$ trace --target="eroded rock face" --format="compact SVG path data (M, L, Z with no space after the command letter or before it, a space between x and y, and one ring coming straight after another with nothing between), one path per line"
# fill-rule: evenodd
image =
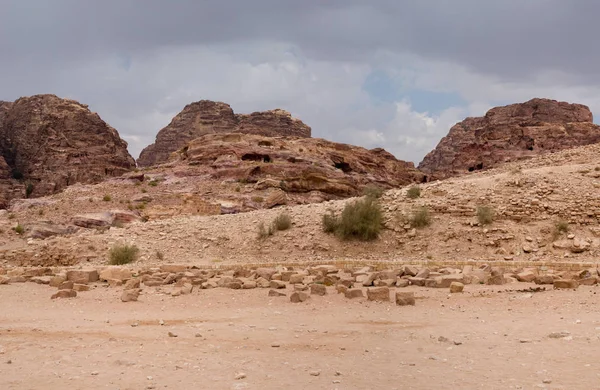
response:
M84 105L72 100L62 99L52 95L38 95L19 99L13 103L0 103L0 155L4 158L0 162L0 189L4 198L25 197L25 183L31 183L29 196L41 196L54 193L74 183L96 183L108 177L121 175L135 167L135 161L127 151L127 143L120 138L116 130L104 122L97 114L92 112ZM12 180L11 186L21 182L19 194L8 193L6 180ZM5 180L7 165L12 177Z
M141 166L151 166L166 162L172 152L184 147L189 141L207 134L224 133L233 133L237 132L267 136L286 136L311 137L311 128L298 119L292 117L290 113L279 109L249 114L235 114L230 106L224 103L203 100L188 105L173 119L169 125L158 132L155 143L145 148L141 153L137 163Z
M493 167L506 162L525 158L544 153L600 142L600 126L593 124L593 116L587 106L546 99L533 99L528 102L493 108L484 117L468 118L452 127L448 135L442 139L436 148L426 156L418 167L423 171L441 178Z
M272 188L289 193L321 193L325 199L360 195L366 185L375 184L383 188L395 187L415 182L422 182L426 177L414 167L412 163L397 160L394 156L382 149L369 150L359 147L327 141L323 139L307 138L269 137L257 135L235 133L206 135L191 141L186 147L171 155L171 162L187 164L190 170L201 171L187 175L209 175L211 179L222 180L236 180L246 183L255 183L255 188L260 189ZM178 171L182 175L186 175L179 167Z

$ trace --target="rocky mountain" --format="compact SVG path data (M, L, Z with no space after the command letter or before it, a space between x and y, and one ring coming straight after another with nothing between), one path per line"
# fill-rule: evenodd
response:
M96 183L108 177L121 175L135 167L135 161L127 151L127 143L120 138L116 130L104 122L96 113L92 113L86 105L67 99L62 99L53 95L37 95L18 99L13 103L0 102L0 205L5 205L8 200L19 197L47 195L61 190L67 186L76 183Z
M502 163L528 158L544 153L600 142L600 126L593 124L593 116L587 106L546 99L533 99L528 102L493 108L487 112L484 117L468 118L452 127L448 135L442 139L435 149L426 156L419 166L422 171L440 178L458 175L467 172L490 168Z
M172 120L170 124L158 132L155 143L147 147L142 151L138 160L138 165L146 167L163 163L167 161L171 153L185 146L189 141L207 134L220 133L240 133L255 134L265 136L280 136L311 137L311 128L298 119L292 117L290 113L279 109L249 114L236 114L228 104L206 100L202 100L188 105Z

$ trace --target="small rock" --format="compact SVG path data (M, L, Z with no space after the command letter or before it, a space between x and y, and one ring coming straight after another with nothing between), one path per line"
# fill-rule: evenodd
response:
M311 296L306 293L302 292L295 291L297 292L292 293L290 297L290 301L293 303L300 303L305 301Z
M387 287L375 287L371 288L367 288L367 299L370 301L376 301L380 302L389 301L390 299L390 295L389 288Z
M313 284L310 286L311 294L313 295L324 296L327 294L327 290L325 285L319 284Z
M399 292L397 291L395 296L396 300L396 304L399 306L405 306L410 305L414 306L416 302L415 301L414 293L412 292Z
M268 296L273 297L279 297L286 296L286 294L282 292L280 292L276 290L270 290L268 294Z
M576 289L579 287L579 283L577 280L569 279L561 279L559 280L555 280L553 284L555 289Z
M247 375L245 374L247 373L240 372L235 375L235 380L238 380L245 379Z
M566 338L570 336L570 332L566 331L563 331L559 332L554 332L549 334L548 337L551 338L555 339Z
M459 282L452 282L450 285L449 290L450 288L450 293L462 293L464 289L464 284Z
M178 335L172 332L168 332L168 336L174 338L178 337Z
M321 372L317 370L313 370L315 371L311 371L308 373L312 376L320 376Z
M133 289L129 290L124 290L121 296L121 301L124 302L128 302L137 301L139 297L141 290L142 289Z
M349 299L360 298L364 297L363 292L361 289L348 289L345 293L345 297Z
M51 296L51 299L64 298L74 298L77 296L77 292L74 290L59 290L59 291Z

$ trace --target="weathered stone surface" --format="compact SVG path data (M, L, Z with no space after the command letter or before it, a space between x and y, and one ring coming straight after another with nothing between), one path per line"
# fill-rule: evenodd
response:
M234 113L230 106L224 103L204 100L187 105L173 120L170 124L158 132L155 143L145 148L140 155L137 163L141 166L149 166L167 162L170 154L185 146L191 140L207 134L222 133L243 133L274 137L279 136L311 137L311 128L292 116L289 112L280 109L263 112L257 112L247 115Z
M569 279L558 279L560 280L555 280L553 284L555 289L576 289L579 287L579 283L577 280Z
M448 288L450 287L452 283L456 282L463 283L464 281L464 275L462 274L452 274L450 275L445 275L438 277L435 278L436 282L436 287L439 288Z
M131 270L127 269L129 268L114 266L105 268L99 272L99 279L103 281L111 280L119 280L123 281L131 279L132 275Z
M88 291L90 290L90 286L86 284L82 284L74 283L73 287L73 291L74 290L79 292Z
M516 275L518 281L521 282L525 282L530 283L534 281L536 277L537 276L535 272L531 271L524 271Z
M305 301L310 298L310 295L304 292L296 291L290 295L290 301L293 303L300 303Z
M5 176L6 166L13 172L17 172L26 181L32 184L30 198L55 193L74 183L97 183L108 177L118 176L135 168L135 162L127 151L127 143L120 138L116 130L105 123L97 114L90 111L87 106L72 100L59 98L53 95L38 95L19 99L13 103L0 105L0 154L3 158L0 162L0 176ZM25 198L25 185L20 185L20 191L10 190L1 194L2 199ZM0 177L0 190L6 190L6 186L2 185L7 179Z
M549 284L553 284L555 278L551 275L537 275L534 280L535 284L542 285Z
M105 212L82 214L76 215L72 217L71 222L73 225L86 228L103 228L138 221L142 218L136 213L122 210L113 210Z
M397 291L395 295L396 304L399 306L405 306L410 305L414 306L416 302L415 300L414 293L412 292L399 292Z
M331 142L323 139L305 138L274 138L245 134L228 134L205 135L187 142L187 146L171 156L171 163L178 167L179 174L185 176L194 176L203 175L211 180L240 180L246 183L254 183L254 189L264 191L282 190L287 196L286 204L294 201L294 194L305 194L314 191L323 199L360 195L365 187L376 181L381 188L390 188L424 180L425 175L414 168L412 163L398 160L391 154L382 149L369 150L359 147Z
M390 291L388 287L373 287L367 289L367 299L370 301L377 301L381 302L390 300Z
M130 279L125 283L124 288L126 290L136 289L140 287L141 282L139 278L132 278L134 279Z
M67 271L67 280L75 283L84 284L95 282L99 280L99 275L96 269L92 270L73 270Z
M482 169L487 169L508 161L521 159L540 154L600 142L600 126L593 124L593 117L588 107L578 104L572 104L546 99L533 99L528 102L493 108L484 117L468 118L452 127L448 135L442 139L436 148L426 156L419 166L420 169L437 177L447 177Z
M128 302L137 301L139 297L141 290L142 289L127 289L129 290L124 290L121 296L121 301L124 302Z
M29 226L26 236L29 238L38 239L45 239L54 236L67 235L75 233L79 229L74 226L70 226L56 225L51 223L39 222Z
M363 291L360 289L347 289L345 292L345 297L351 299L364 297Z
M77 292L75 290L69 289L63 289L65 290L60 290L56 293L51 296L51 299L64 298L73 298L77 296Z
M280 292L276 290L270 289L272 290L269 290L268 296L273 297L280 297L285 296L287 295L283 292Z
M452 282L449 287L450 293L459 293L463 292L464 288L464 284L459 282Z
M310 286L310 290L312 295L325 296L327 293L327 289L325 285L319 284L313 284Z
M285 289L286 287L286 283L282 281L276 280L271 280L270 284L270 288L275 289Z
M74 282L72 281L63 281L57 286L56 287L60 290L68 290L73 289L74 285Z

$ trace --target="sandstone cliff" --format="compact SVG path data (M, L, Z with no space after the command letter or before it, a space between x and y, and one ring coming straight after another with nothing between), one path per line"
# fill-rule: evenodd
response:
M311 128L298 119L292 117L290 113L280 109L263 112L257 112L250 114L235 114L229 105L223 103L203 100L188 105L173 119L169 125L158 132L155 143L145 148L141 153L137 162L141 166L150 166L163 163L167 161L171 153L185 146L189 141L207 134L220 133L233 133L237 132L267 136L286 136L311 137Z
M245 183L254 183L255 189L279 189L289 193L319 194L324 199L359 195L367 184L375 184L383 188L395 187L424 180L424 175L414 168L412 163L397 160L394 156L382 149L368 150L364 148L312 138L269 137L236 133L227 134L210 134L195 139L177 153L173 153L171 160L187 163L191 168L209 175L211 179L239 181Z
M84 105L72 100L62 99L52 95L38 95L19 99L13 103L0 103L0 180L0 196L5 202L12 198L26 196L25 188L30 196L41 196L56 192L71 184L78 183L95 183L111 176L118 176L134 168L136 163L127 151L127 143L120 138L116 130L105 123L97 114L92 112ZM7 179L6 171L10 171L10 175ZM15 186L20 189L15 193Z
M436 148L426 156L419 166L422 171L443 178L471 171L490 168L506 162L525 158L544 153L600 142L600 127L592 123L593 117L588 107L578 104L572 104L546 99L533 99L528 102L493 108L487 112L484 117L468 118L452 127L448 135L442 139Z

